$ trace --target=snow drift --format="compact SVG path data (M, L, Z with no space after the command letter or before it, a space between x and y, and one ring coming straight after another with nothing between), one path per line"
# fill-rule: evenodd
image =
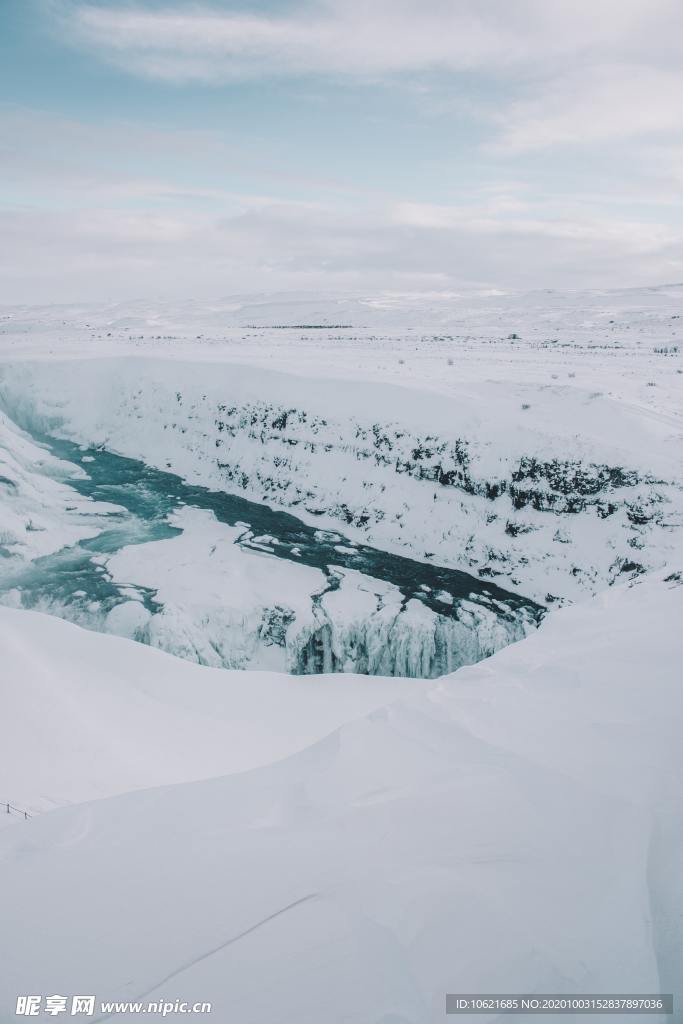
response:
M0 607L0 655L4 727L0 762L1 798L34 813L62 805L170 782L182 782L251 768L277 760L313 742L340 724L422 684L416 681L372 679L355 676L293 677L267 672L240 673L201 667L122 638L92 633L50 616Z

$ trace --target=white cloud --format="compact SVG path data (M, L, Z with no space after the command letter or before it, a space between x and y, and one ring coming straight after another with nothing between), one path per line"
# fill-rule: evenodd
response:
M284 14L246 14L210 6L191 8L170 3L164 8L136 5L76 3L68 8L68 29L75 40L133 72L174 79L222 79L237 75L312 73L369 76L438 68L452 70L484 68L491 72L532 65L550 67L556 60L585 53L605 55L640 51L656 43L657 35L665 31L664 49L675 27L683 28L683 16L678 0L541 0L457 0L322 0L289 8Z
M272 167L261 148L247 145L216 131L181 128L162 129L147 123L111 119L89 122L0 104L0 180L5 184L5 195L18 185L24 193L40 196L42 201L71 201L76 194L83 205L116 199L145 201L149 203L194 200L218 207L227 206L265 206L280 202L281 196L270 191L274 185L279 192L294 185L297 189L336 194L345 192L344 182L289 174ZM230 187L207 183L215 179L229 183L235 176L247 178L255 189L247 194ZM319 205L319 201L301 199L299 205Z
M330 75L372 88L375 80L408 82L441 111L429 130L447 134L449 115L464 102L496 139L484 149L465 137L445 160L431 153L432 168L400 202L400 181L387 158L385 192L369 189L361 168L346 171L351 181L316 181L316 146L305 147L287 177L277 156L278 142L247 131L230 138L220 131L160 130L141 123L83 122L0 108L3 199L0 203L0 229L8 256L0 270L0 302L214 293L253 288L391 288L621 286L683 277L683 230L670 212L680 206L683 177L683 76L677 51L683 32L683 2L674 0L320 0L276 14L239 14L220 6L158 5L55 0L70 41L136 75L221 82L236 76ZM422 155L409 152L405 165L424 171ZM471 92L459 94L460 72L466 72Z
M570 215L569 211L563 216L544 216L541 204L526 208L529 215L523 217L507 215L513 211L494 203L475 206L457 207L420 203L402 203L392 210L392 223L426 230L451 231L459 230L466 234L524 239L540 238L559 243L579 243L605 253L612 246L620 247L622 254L656 254L671 248L680 247L683 240L683 231L667 226L650 222L609 218L604 215ZM496 216L497 212L503 212L504 216Z
M443 115L464 105L496 135L497 144L515 150L662 134L683 135L683 73L680 66L679 40L683 37L683 2L672 0L489 0L312 0L274 13L246 14L216 6L195 7L89 3L72 0L61 9L63 29L71 41L132 74L174 81L222 82L241 77L324 76L369 82L409 75L418 96L420 73L440 72L440 79L417 98L422 107ZM466 72L475 76L485 88L464 93L456 75Z
M520 150L571 143L607 143L611 141L643 136L683 137L683 70L670 70L631 64L610 64L597 67L580 67L549 82L539 82L537 95L511 104L500 118L502 132L499 142L503 147Z
M405 288L481 286L512 288L625 286L679 279L683 274L683 232L648 223L613 221L603 218L547 218L537 211L523 218L506 211L499 216L486 203L472 208L406 204L374 211L371 216L285 204L246 207L242 213L219 216L187 206L164 213L113 209L103 206L95 210L72 209L49 212L28 209L0 210L0 228L8 255L0 269L0 302L77 301L85 296L100 300L156 296L209 296L243 290Z

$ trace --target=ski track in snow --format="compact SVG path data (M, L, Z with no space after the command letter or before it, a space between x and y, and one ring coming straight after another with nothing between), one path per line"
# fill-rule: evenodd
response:
M131 999L127 997L126 1002L138 1002L145 999L165 984L195 966L241 940L269 923L303 904L319 898L319 893L311 893L297 899L266 916L241 932L171 971L164 977L148 988ZM95 1018L94 1024L119 1015L115 1012ZM109 1001L123 1001L114 999Z

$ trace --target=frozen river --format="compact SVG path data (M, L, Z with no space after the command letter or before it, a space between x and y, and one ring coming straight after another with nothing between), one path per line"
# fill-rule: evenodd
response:
M283 511L230 494L187 483L178 476L100 448L85 448L63 439L39 437L55 456L84 470L67 481L80 494L118 507L103 519L105 526L97 535L17 568L12 559L0 560L0 594L5 602L51 611L95 629L129 621L135 638L174 650L170 632L149 627L172 606L188 632L220 629L219 618L230 635L211 646L217 655L203 656L204 645L193 641L174 651L195 660L237 667L271 667L303 672L351 670L392 674L439 674L481 657L523 635L542 615L541 606L471 575L353 543L339 533L318 529ZM199 541L210 523L219 532L210 549L213 555L217 547L244 568L238 576L224 571L220 591L206 595L209 570L215 575L216 558L203 567L200 553L193 554L196 570L180 598L171 585L177 577L172 563L181 556L180 538L193 527ZM262 617L256 625L248 612L258 598L249 584L253 569L263 574L264 558L269 559L273 593L260 598ZM351 583L371 598L369 605L350 599L356 610L350 624L339 605L340 592ZM136 572L115 573L116 557L121 552L133 553ZM243 631L256 632L253 644L233 641L241 622ZM158 568L161 560L168 569L166 582L159 585ZM463 644L464 632L478 635L477 644ZM131 617L114 611L123 605L137 613ZM300 609L302 587L309 612L302 615ZM231 656L230 636L239 652ZM283 562L292 565L290 577Z

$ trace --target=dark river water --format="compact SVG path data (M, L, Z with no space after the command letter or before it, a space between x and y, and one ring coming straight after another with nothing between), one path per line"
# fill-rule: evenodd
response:
M35 437L61 459L78 465L88 474L86 478L75 477L67 482L79 494L120 506L124 511L105 517L106 527L95 537L36 560L21 570L3 573L0 558L0 592L20 587L24 606L29 607L55 601L67 605L100 602L105 611L124 599L119 586L110 580L105 569L92 560L95 555L109 555L129 545L173 537L182 531L169 523L169 516L184 505L211 511L223 524L245 527L239 544L323 570L334 587L331 566L353 569L398 587L406 601L415 596L440 615L453 614L448 603L467 599L494 609L503 619L521 612L536 620L544 610L535 603L461 571L439 567L346 540L342 533L316 529L286 512L235 495L184 482L178 475L150 467L142 462L98 448L83 448L69 441L52 437ZM154 591L136 588L150 611L156 607Z

